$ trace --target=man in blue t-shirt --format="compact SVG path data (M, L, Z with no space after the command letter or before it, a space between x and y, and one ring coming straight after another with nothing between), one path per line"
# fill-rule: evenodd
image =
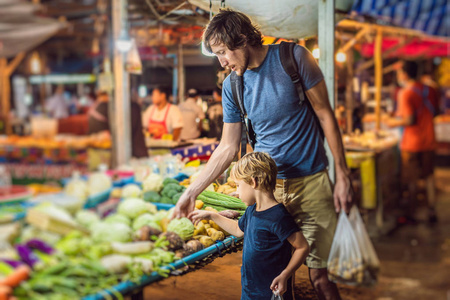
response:
M283 203L288 211L300 227L310 246L310 253L306 260L312 284L320 299L340 299L336 285L328 280L327 271L327 261L336 225L336 213L343 209L348 212L352 203L353 194L340 133L333 111L330 106L323 76L311 54L304 47L298 46L294 49L296 61L307 99L311 105L312 109L305 103L301 105L295 86L281 65L278 45L262 45L262 35L245 14L225 9L217 14L208 25L203 36L203 41L207 49L216 55L222 66L230 69L243 78L244 86L244 106L256 134L255 151L267 152L275 160L279 171L275 195L278 202ZM229 76L223 84L224 125L222 139L203 171L180 198L175 209L174 217L187 216L193 210L197 195L219 176L228 167L239 151L242 127L239 110L233 99ZM313 121L316 114L335 160L336 180L333 192L326 169L328 165L319 126Z

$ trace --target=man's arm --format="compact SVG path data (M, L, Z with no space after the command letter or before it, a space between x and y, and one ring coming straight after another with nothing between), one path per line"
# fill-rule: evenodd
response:
M173 136L172 140L175 141L179 141L180 136L182 129L182 127L178 128L174 128L173 130L173 134L172 136Z
M346 165L345 154L343 146L342 139L333 111L328 100L328 96L325 81L323 80L307 91L306 94L319 120L335 161L336 173L336 179L334 191L334 201L337 213L342 208L347 212L349 212L353 198L353 190L349 176L350 172Z
M223 131L223 135L219 145L213 153L205 167L196 179L182 195L177 203L173 216L176 218L183 217L187 217L194 209L196 197L228 168L231 163L236 156L239 150L239 146L241 138L241 122L236 123L224 123Z

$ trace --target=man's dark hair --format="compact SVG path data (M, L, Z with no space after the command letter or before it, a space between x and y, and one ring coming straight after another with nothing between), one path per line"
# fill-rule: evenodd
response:
M262 34L255 24L252 23L248 16L242 13L228 9L221 9L218 14L214 16L205 29L203 36L203 41L206 48L209 52L212 52L210 41L213 41L213 44L224 43L228 49L235 50L247 44L254 47L262 47Z
M417 79L418 77L418 72L419 66L417 62L413 61L404 61L402 65L402 70L407 74L410 79Z
M169 101L170 96L172 93L172 91L170 87L166 86L159 85L155 87L154 90L158 90L160 93L164 93L166 96L167 101Z

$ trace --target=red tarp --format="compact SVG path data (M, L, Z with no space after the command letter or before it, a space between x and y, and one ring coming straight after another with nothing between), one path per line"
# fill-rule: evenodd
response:
M433 39L434 40L421 39L417 38L390 54L389 57L410 58L419 58L442 57L446 57L450 56L450 41L446 42ZM382 53L402 42L402 39L388 38L384 38L382 46ZM374 43L364 43L361 47L361 54L366 57L374 57Z

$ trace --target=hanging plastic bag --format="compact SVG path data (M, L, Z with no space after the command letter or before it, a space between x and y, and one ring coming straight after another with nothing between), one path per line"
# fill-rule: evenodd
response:
M272 295L271 300L283 300L283 296L279 294L278 290L275 291L274 290Z
M362 282L363 273L362 258L361 252L354 232L345 211L341 211L339 218L328 261L328 276L330 280L337 283L350 284L354 285L358 282Z
M342 210L339 216L338 223L331 249L328 261L328 276L331 281L344 284L362 286L370 286L376 283L379 267L379 261L372 244L369 238L358 210L355 206L352 207L349 218Z
M349 219L351 225L354 231L354 233L358 242L363 261L363 272L364 272L362 284L360 285L369 286L376 284L377 282L380 265L378 257L371 241L368 234L358 209L356 206L353 206L350 212Z
M126 60L126 71L132 74L142 74L142 64L136 44L135 40L133 38L131 41L132 44L130 49L128 52Z

